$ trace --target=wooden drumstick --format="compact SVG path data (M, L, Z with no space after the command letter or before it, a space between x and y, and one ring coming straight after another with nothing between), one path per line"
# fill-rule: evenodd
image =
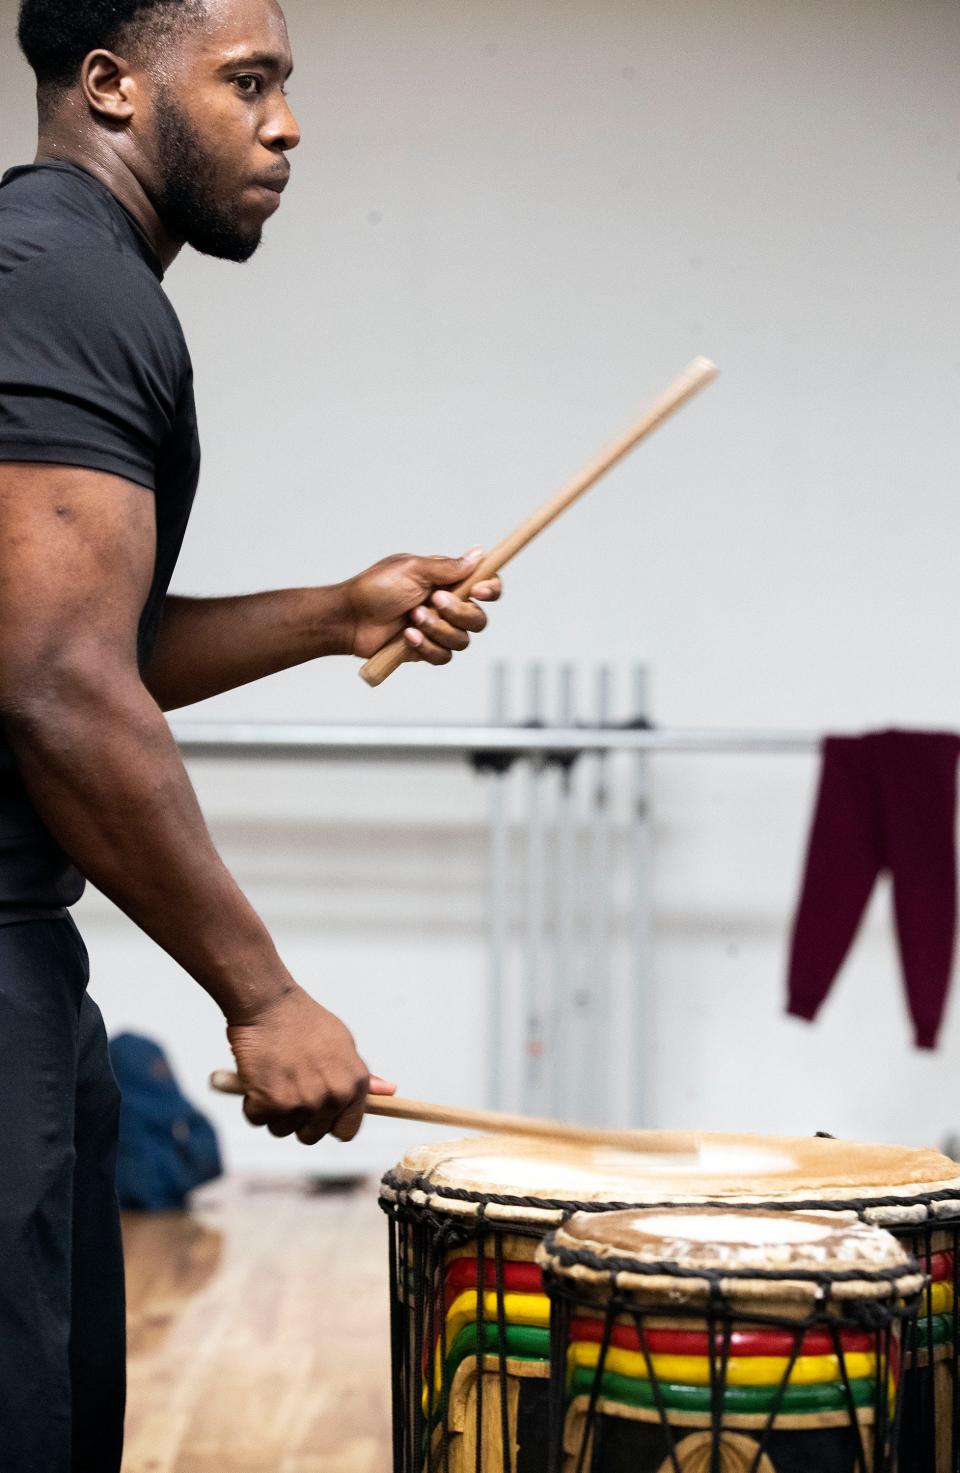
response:
M454 1127L485 1133L522 1136L582 1147L597 1147L635 1152L691 1156L697 1154L697 1136L687 1132L606 1130L578 1126L550 1120L500 1112L436 1104L396 1097L370 1094L367 1098L365 1114ZM210 1078L210 1086L220 1093L241 1096L246 1092L238 1075L229 1071L215 1071Z
M710 360L698 356L655 402L639 421L564 487L483 557L477 568L453 592L458 597L465 598L476 585L494 576L521 550L673 413L716 377L718 370ZM359 674L370 687L377 687L404 663L410 648L402 632L390 641L361 667Z

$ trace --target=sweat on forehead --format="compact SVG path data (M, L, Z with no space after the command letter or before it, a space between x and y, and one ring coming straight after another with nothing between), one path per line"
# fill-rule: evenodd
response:
M292 64L285 16L277 0L206 0L204 23L197 31L195 43L198 49L219 63L242 63L251 59L259 65L271 65L284 74L288 72Z

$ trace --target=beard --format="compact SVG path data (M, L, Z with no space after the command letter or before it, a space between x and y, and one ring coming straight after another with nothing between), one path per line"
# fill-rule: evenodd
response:
M166 92L158 96L156 114L157 161L160 182L154 206L169 231L202 254L240 263L248 261L260 246L262 239L262 225L243 224L236 212L216 200L218 163L177 104Z

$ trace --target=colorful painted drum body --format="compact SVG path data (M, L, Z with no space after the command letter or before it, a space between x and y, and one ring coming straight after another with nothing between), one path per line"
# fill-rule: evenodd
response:
M903 1413L898 1473L960 1473L960 1439L957 1434L957 1241L960 1224L960 1167L934 1151L846 1143L824 1138L775 1138L706 1134L678 1139L678 1151L573 1150L513 1139L483 1138L442 1143L412 1153L384 1179L380 1201L390 1218L395 1473L476 1471L478 1452L483 1473L545 1473L549 1366L549 1311L535 1261L537 1243L574 1211L598 1212L633 1206L738 1205L751 1209L843 1211L889 1230L936 1281L903 1345Z
M915 1317L926 1277L888 1232L839 1215L701 1207L576 1214L541 1245L538 1255L553 1310L549 1473L891 1473L895 1463L903 1323Z

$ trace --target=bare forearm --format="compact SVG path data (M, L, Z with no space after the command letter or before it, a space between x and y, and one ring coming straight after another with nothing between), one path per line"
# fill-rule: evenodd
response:
M348 653L352 644L352 627L343 584L327 588L307 588L211 599L168 597L156 645L144 676L145 683L162 710L173 710L250 683L277 672L325 655Z
M15 465L0 470L0 720L39 815L81 869L206 988L227 1016L228 1036L246 1092L247 1119L310 1144L329 1131L349 1140L361 1123L368 1089L375 1086L347 1028L289 976L267 933L216 854L162 713L136 669L137 631L155 572L158 548L155 502L137 484L80 468ZM169 664L158 663L158 693L175 705L323 651L329 612L312 594L277 598L235 602L168 626Z
M498 578L477 584L467 599L456 592L480 561L479 549L459 559L394 555L338 585L218 599L168 598L155 649L143 678L163 710L173 710L325 655L350 653L367 659L401 631L408 645L407 658L442 666L486 626L486 617L479 604L496 600L501 592Z
M239 1021L294 987L264 927L217 855L162 713L134 675L107 682L72 682L68 693L56 688L18 703L5 713L5 728L30 796L49 829L84 874L120 907L208 991L231 1021Z

